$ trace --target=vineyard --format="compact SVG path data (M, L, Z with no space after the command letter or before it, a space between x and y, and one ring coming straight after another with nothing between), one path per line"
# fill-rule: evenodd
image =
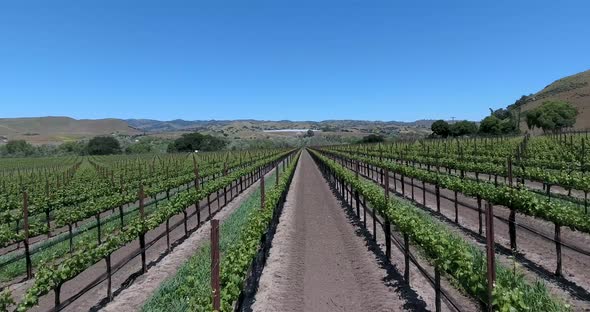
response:
M427 281L432 283L434 288L440 287L440 276L466 294L451 298L441 289L435 303L437 311L442 300L454 310L461 310L461 302L472 301L479 307L492 305L502 312L512 307L518 310L539 311L585 310L589 308L590 252L590 216L588 212L588 196L590 178L587 161L590 153L586 149L587 134L571 134L554 136L450 140L431 140L392 144L342 146L318 148L313 156L338 179L352 206L356 204L358 216L364 220L358 202L370 204L374 209L372 233L378 233L376 224L382 223L385 245L390 249L392 237L403 253L413 251L425 257L424 267L433 267L434 275L424 271ZM489 240L496 257L495 283L492 292L487 284L491 277L487 265L490 261ZM401 265L405 267L406 279L410 279L408 272L413 261L408 254ZM492 209L493 217L490 234L487 213ZM383 191L396 196L394 201L385 199Z
M590 189L590 155L587 132L555 135L423 140L388 143L321 146L302 149L281 149L130 156L91 156L44 158L15 158L0 161L0 311L130 311L321 311L398 310L467 311L590 311L590 218L588 193Z

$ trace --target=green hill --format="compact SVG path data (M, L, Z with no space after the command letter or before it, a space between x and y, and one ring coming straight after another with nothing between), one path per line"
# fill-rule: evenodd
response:
M518 104L511 107L521 107L521 115L523 116L526 111L536 108L544 102L550 100L562 100L568 102L577 108L579 114L574 128L577 130L590 129L590 70L560 79L550 84L540 91L528 97ZM522 117L520 127L522 131L526 131L527 127L526 123Z

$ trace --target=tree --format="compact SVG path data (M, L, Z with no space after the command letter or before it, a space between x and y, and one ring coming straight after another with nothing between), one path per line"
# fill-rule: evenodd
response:
M152 147L149 141L140 141L140 142L129 145L125 150L126 155L127 154L137 154L148 153L152 151Z
M460 136L476 134L478 132L478 128L477 123L464 120L465 121L460 121L450 125L450 131L452 136Z
M370 135L363 137L363 139L359 142L364 143L375 143L384 142L385 140L385 139L382 135L374 134L370 134Z
M82 141L74 141L70 142L66 142L58 146L58 152L63 154L67 154L84 155L87 151L87 144L86 144Z
M119 154L121 151L120 143L116 138L109 136L99 136L93 138L88 142L87 147L87 153L90 155L100 155Z
M500 129L502 134L508 134L515 133L517 134L519 132L517 124L513 119L514 118L506 118L508 119L500 120Z
M443 137L448 137L451 131L450 130L450 126L446 121L442 120L436 120L431 126L431 130L432 130L434 134Z
M578 112L572 105L564 101L545 101L538 107L527 112L526 117L527 126L531 129L540 128L545 132L551 131L552 132L556 132L566 128L572 127L575 123Z
M502 133L501 123L500 119L493 115L492 115L483 119L480 124L479 131L480 133L488 135L498 135Z
M5 150L7 155L14 156L30 156L34 154L35 152L35 148L24 140L9 140L5 146Z
M495 110L494 112L491 108L492 113L491 115L496 117L500 120L503 120L512 118L512 114L510 110L501 108L502 109Z
M223 149L227 143L224 139L215 137L210 135L203 135L199 133L195 132L195 133L184 134L173 142L168 145L168 152L192 152L196 150L203 151L214 151Z
M310 129L309 128L304 136L305 137L313 137L315 134L313 130Z

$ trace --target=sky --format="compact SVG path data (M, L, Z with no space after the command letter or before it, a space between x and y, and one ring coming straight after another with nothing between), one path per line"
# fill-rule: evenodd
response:
M78 118L132 118L205 120L212 119L312 120L349 119L411 121L421 119L461 119L478 120L489 114L488 107L499 108L511 104L522 95L536 92L556 79L590 69L590 1L501 0L491 1L455 0L417 1L329 1L285 0L213 1L51 0L0 1L0 117L67 116Z

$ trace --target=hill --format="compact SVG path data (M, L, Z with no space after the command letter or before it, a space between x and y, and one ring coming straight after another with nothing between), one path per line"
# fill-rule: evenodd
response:
M151 134L168 134L181 132L196 131L222 135L233 138L262 138L270 136L280 136L291 135L300 131L278 131L276 130L309 129L320 130L324 134L330 134L348 136L363 136L373 132L385 135L415 135L422 136L430 133L429 127L435 120L422 120L414 122L380 121L345 120L307 121L295 121L283 120L279 121L247 120L204 120L188 121L179 119L170 121L164 121L140 119L129 119L125 121L132 127Z
M0 135L9 139L23 139L35 144L48 143L57 143L80 139L98 135L109 135L114 133L126 135L132 135L141 133L141 132L129 126L125 121L118 119L77 120L69 117L34 117L32 118L0 118Z
M516 108L521 107L521 115L523 116L526 111L533 109L539 106L544 102L550 100L562 100L571 103L574 107L578 109L578 117L574 129L579 130L586 129L590 129L590 70L560 79L550 84L540 91L521 100L509 107ZM526 122L521 118L520 128L522 132L527 130Z
M8 118L0 119L0 139L23 139L34 144L58 143L82 139L100 135L109 135L114 134L134 136L139 135L146 135L167 138L175 138L184 133L196 131L226 137L230 139L262 139L300 136L308 129L321 130L317 132L319 136L360 137L373 133L389 136L416 137L428 135L433 120L421 120L413 122L345 120L307 121L291 121L287 120L275 121L253 120L202 120L190 121L179 119L168 121L163 121L147 119L132 119L126 120L114 119L78 120L67 117L34 117L32 118Z

